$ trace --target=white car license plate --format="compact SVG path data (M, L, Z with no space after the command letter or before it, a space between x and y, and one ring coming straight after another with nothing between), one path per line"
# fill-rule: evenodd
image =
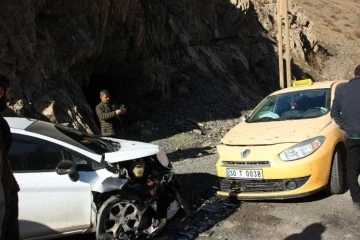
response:
M227 169L227 178L244 179L263 179L263 175L262 170L253 170L235 169Z

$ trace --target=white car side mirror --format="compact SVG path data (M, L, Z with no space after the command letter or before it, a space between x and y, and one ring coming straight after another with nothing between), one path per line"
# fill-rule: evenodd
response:
M60 161L56 168L56 173L60 175L64 175L68 174L70 179L75 182L79 180L79 174L76 169L76 164L70 160L64 160Z

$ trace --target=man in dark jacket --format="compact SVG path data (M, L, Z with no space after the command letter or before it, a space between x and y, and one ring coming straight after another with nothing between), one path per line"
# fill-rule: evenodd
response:
M110 102L110 95L108 91L109 90L104 90L100 91L100 97L101 101L96 107L96 113L99 119L101 130L101 135L105 137L112 137L119 138L120 134L120 115L125 114L126 110L124 106L123 105L119 107L115 105Z
M346 142L348 150L347 163L347 180L351 196L355 206L360 210L360 186L358 180L360 172L360 64L355 69L355 78L352 79L347 83L338 87L336 91L331 112L331 116L338 125L342 129L347 133L347 138Z
M19 186L13 174L10 164L8 160L8 154L12 141L12 137L9 126L5 119L0 114L0 131L4 146L2 146L2 173L1 180L3 188L5 199L5 211L3 223L1 229L1 239L10 240L18 240L19 238L18 206L18 196ZM2 112L7 108L7 103L10 99L10 86L8 78L0 74L0 112Z

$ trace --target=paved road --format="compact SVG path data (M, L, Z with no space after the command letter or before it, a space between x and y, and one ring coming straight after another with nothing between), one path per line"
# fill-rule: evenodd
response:
M242 239L246 240L263 239L280 239L284 240L303 239L312 239L316 240L325 239L333 240L344 239L360 239L360 213L354 211L352 207L349 192L342 195L329 196L321 194L317 194L310 197L289 201L255 202L228 202L217 199L214 195L217 182L214 165L217 158L216 154L186 160L174 163L183 184L187 190L183 193L194 209L201 209L186 223L173 222L171 227L165 233L164 239ZM93 235L78 237L67 237L66 240L90 240L95 239Z
M248 202L242 204L239 210L209 230L214 233L210 239L219 239L222 237L228 239L284 239L288 240L295 239L360 239L360 213L355 214L350 203L350 197L348 193L343 195L327 197L319 194L310 198L306 198L296 202Z

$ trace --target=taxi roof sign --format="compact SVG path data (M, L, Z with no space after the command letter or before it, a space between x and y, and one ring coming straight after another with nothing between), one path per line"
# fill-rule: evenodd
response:
M293 87L300 87L309 86L313 85L313 83L312 79L305 79L301 80L297 80L295 82L294 80Z

